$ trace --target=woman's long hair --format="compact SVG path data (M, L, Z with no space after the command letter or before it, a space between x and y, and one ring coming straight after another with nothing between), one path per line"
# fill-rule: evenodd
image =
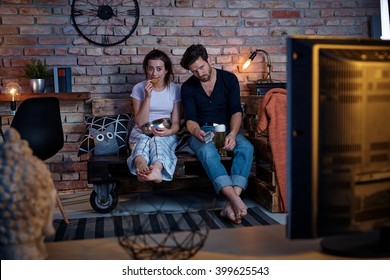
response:
M171 80L172 82L174 78L172 63L170 59L167 54L166 55L163 51L156 49L155 49L151 51L145 56L143 63L143 69L145 74L147 73L148 61L151 60L160 60L164 62L164 66L167 71L167 73L164 78L164 81L167 86Z

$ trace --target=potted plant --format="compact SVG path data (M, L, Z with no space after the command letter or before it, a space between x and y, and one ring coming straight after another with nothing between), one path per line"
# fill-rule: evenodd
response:
M49 72L47 66L43 64L41 60L35 59L34 59L25 65L25 72L27 77L30 78L30 83L31 89L33 93L40 93L44 92L45 88L45 81L48 76L49 76Z

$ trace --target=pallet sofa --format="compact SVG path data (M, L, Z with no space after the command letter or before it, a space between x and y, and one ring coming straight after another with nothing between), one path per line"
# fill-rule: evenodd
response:
M88 183L94 186L90 196L90 203L92 208L97 212L102 213L106 213L110 212L116 208L118 201L118 193L147 192L158 190L173 190L194 187L194 181L197 186L212 186L203 168L200 163L193 154L183 153L177 153L178 158L173 181L157 184L150 182L139 182L136 177L129 172L126 161L129 155L127 150L127 153L115 155L95 155L91 154L87 161L87 175ZM258 174L256 174L256 157L255 155L250 180L256 184L250 188L249 192L260 198L256 200L272 212L279 212L278 206L277 188L273 182L263 182L259 185L257 181ZM256 153L259 153L259 149L258 140L255 131L258 107L261 102L261 96L248 96L242 98L245 109L243 126L249 131L248 138L255 146ZM130 113L132 107L130 99L97 99L92 101L92 114L96 116ZM232 157L229 156L221 158L224 165L230 169ZM269 147L265 146L265 152L269 157ZM270 170L265 171L273 173L271 164ZM259 192L258 185L263 189ZM265 144L269 140L265 139Z

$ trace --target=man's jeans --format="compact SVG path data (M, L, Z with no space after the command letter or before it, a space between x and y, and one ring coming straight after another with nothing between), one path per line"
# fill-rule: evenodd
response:
M203 166L208 176L212 182L217 193L219 193L223 187L230 186L237 186L245 190L248 182L248 177L251 169L253 158L254 149L251 143L241 134L237 134L236 139L236 145L233 151L233 160L230 172L230 176L221 162L219 154L212 141L206 144L202 142L196 137L192 135L190 139L190 146ZM205 131L213 130L213 127L207 126L203 126L201 129Z

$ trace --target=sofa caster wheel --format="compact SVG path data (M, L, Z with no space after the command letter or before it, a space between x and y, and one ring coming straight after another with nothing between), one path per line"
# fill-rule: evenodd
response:
M117 205L118 201L118 196L115 191L111 190L106 197L99 196L96 191L92 191L91 195L90 196L90 202L91 206L96 212L101 213L108 213L115 209Z

